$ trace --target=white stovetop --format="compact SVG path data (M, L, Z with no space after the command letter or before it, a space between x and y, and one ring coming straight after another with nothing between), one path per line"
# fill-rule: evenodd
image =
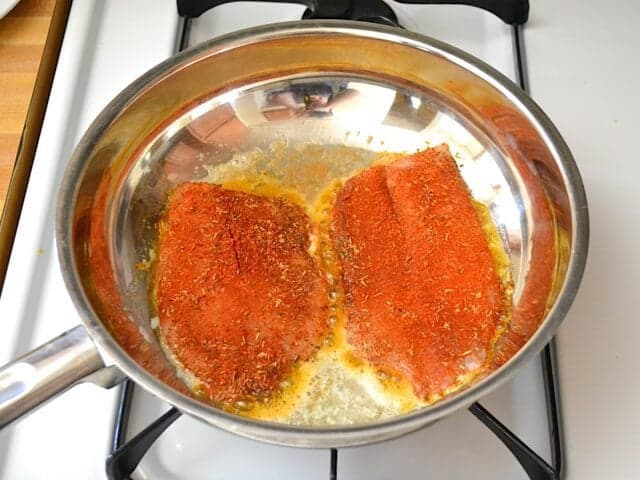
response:
M640 167L634 155L634 115L640 108L640 95L634 88L640 72L640 61L634 51L640 40L634 19L640 15L640 4L629 1L608 8L595 2L535 0L525 32L532 95L555 122L570 145L581 170L589 198L592 228L590 257L580 293L558 334L561 386L566 435L569 479L636 478L640 475L640 422L635 403L640 391L640 350L636 347L640 332L633 291L640 282L640 226L635 208L640 196L634 186ZM139 74L171 54L177 23L173 1L86 0L74 3L6 281L0 300L0 364L79 322L62 284L53 245L52 204L64 164L84 129L109 99ZM0 479L103 479L116 393L85 384L72 390L0 435ZM423 431L382 445L339 451L339 478L469 478L524 478L515 460L468 412L460 412ZM218 432L191 419L181 418L153 447L136 478L328 478L328 452L295 450L261 445ZM433 6L423 7L397 6L399 17L406 26L454 44L483 59L514 78L510 30L491 15L469 7ZM548 452L537 363L532 364L507 385L482 402L546 457ZM300 7L238 6L227 5L197 21L191 38L196 41L251 24L258 11L262 23L299 17ZM167 407L140 394L133 401L146 407L131 422L133 432Z

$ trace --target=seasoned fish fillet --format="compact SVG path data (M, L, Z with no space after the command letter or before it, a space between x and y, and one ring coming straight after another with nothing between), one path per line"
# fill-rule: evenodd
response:
M277 391L290 374L295 363L308 359L321 344L329 330L327 306L327 287L315 261L308 252L312 230L308 218L301 208L281 198L271 198L225 189L219 186L201 183L185 183L176 188L168 199L165 218L161 225L155 273L155 294L162 340L182 367L199 380L198 390L213 401L223 404L235 404L267 397Z
M347 321L348 340L358 354L382 370L403 374L409 378L417 394L426 400L435 399L469 376L480 371L486 362L506 308L505 295L480 221L455 163L445 146L402 158L388 165L375 166L348 180L338 194L332 217L331 236L341 262Z

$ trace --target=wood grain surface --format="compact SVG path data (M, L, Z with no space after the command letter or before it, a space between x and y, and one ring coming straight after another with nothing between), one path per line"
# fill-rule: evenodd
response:
M22 0L8 15L0 20L0 212L2 212L9 183L34 86L55 4L55 0Z

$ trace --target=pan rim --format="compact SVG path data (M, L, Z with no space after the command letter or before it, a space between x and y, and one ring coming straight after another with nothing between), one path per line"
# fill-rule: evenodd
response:
M576 163L567 145L554 125L532 99L503 74L471 55L436 39L390 27L351 21L334 20L312 21L307 20L273 24L242 30L195 46L159 64L134 81L112 100L90 125L77 146L69 162L59 191L56 212L56 235L58 255L65 284L84 325L95 342L129 378L158 397L177 407L181 411L218 427L247 437L281 445L320 448L354 446L380 441L410 432L469 405L511 378L519 368L541 350L551 339L575 298L585 267L588 248L589 224L586 194ZM104 130L137 93L176 68L183 68L204 53L214 54L250 44L295 35L321 34L348 35L403 44L441 57L472 73L495 88L520 109L541 136L550 150L559 169L569 197L574 247L571 252L564 283L554 304L532 337L506 364L466 390L425 408L380 422L336 427L309 427L254 420L227 413L177 392L141 368L111 336L91 306L81 284L71 246L73 213L79 185L86 168L86 159Z

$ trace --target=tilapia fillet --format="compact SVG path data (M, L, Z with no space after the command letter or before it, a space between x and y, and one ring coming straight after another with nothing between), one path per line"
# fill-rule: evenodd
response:
M169 197L165 217L161 224L155 272L155 295L162 340L182 367L198 379L200 393L216 403L228 404L268 397L278 390L296 362L308 360L321 344L329 329L327 306L327 286L314 259L308 252L312 227L307 216L301 208L281 198L271 198L225 189L216 185L201 183L185 183L176 188Z
M482 370L506 309L504 290L480 222L467 189L447 148L440 147L402 158L388 165L375 166L349 179L338 193L332 214L331 237L341 263L341 273L345 299L347 339L358 354L379 368L404 375L409 378L417 394L426 400L436 399L463 378Z

